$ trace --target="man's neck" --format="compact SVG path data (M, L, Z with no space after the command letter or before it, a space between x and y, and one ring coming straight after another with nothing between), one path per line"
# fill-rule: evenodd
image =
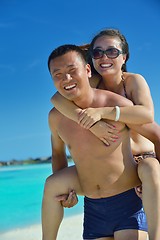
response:
M89 87L84 93L85 94L80 95L82 96L73 102L78 106L83 109L86 108L91 107L93 103L94 99L94 95L95 93L93 88Z

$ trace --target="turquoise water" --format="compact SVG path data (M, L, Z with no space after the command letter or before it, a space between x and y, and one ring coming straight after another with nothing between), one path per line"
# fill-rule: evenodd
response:
M42 164L38 165L15 166L7 167L1 167L0 170L0 232L10 230L16 228L20 228L28 226L34 224L41 223L41 207L43 192L44 185L46 177L51 174L51 164ZM79 203L74 207L70 209L65 209L65 216L75 215L83 212L83 198L79 196Z

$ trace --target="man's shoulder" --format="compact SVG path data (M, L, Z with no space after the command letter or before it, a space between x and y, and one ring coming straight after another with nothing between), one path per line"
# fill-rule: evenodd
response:
M59 120L63 118L65 118L65 116L61 113L54 107L49 111L48 117L50 121L51 118L52 119L57 120L55 119Z
M112 107L117 105L120 106L129 106L133 105L131 101L120 95L116 93L106 90L101 90L97 89L97 96L95 97L98 97L97 100L101 106Z
M48 116L49 120L55 118L53 119L57 118L60 114L60 113L54 106L49 112Z
M54 107L49 111L49 116L51 116L57 114L58 110Z
M60 120L60 116L61 116L60 112L57 112L59 111L55 108L52 108L49 112L48 117L48 121L49 125L52 130L52 131L57 128L57 127L59 124Z
M117 99L119 99L124 98L122 96L114 92L107 90L101 89L97 89L95 90L98 97L99 95L103 97L108 100Z

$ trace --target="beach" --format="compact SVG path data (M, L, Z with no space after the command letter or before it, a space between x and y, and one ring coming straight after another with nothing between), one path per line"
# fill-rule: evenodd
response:
M51 173L51 164L36 164L34 165L20 166L2 167L0 170L0 179L1 183L0 194L1 218L0 223L0 240L42 240L41 231L41 210L43 191L45 180ZM82 239L82 231L83 201L83 197L79 196L79 200L78 204L74 207L69 209L64 209L64 220L62 221L61 228L59 232L58 240L69 240L75 239L79 240Z
M51 169L50 164L39 164L41 165L19 166L7 167L1 168L0 173L0 179L1 183L0 194L1 217L0 224L0 240L42 240L41 217L41 208L43 192L44 184L46 177L50 175ZM82 240L83 219L84 205L83 197L79 195L79 201L77 205L72 208L64 209L64 218L61 224L57 240Z
M81 240L82 238L82 231L83 225L82 227L83 221L83 214L78 214L80 215L77 215L69 217L65 217L60 227L60 228L57 240ZM25 228L16 229L14 230L8 231L4 233L0 234L0 239L3 240L41 240L42 238L41 229L41 225L39 224L35 225L33 225L29 227Z

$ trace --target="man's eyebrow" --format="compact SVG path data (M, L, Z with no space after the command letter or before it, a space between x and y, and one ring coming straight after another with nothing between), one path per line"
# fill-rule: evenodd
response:
M56 68L58 69L55 69L50 73L53 74L61 69Z
M57 68L55 69L50 73L52 74L57 73L55 72L62 70L58 68ZM66 66L67 68L74 67L75 67L75 64L70 64Z
M61 70L60 68L56 68L51 72L51 76L52 75ZM76 67L76 65L74 64L70 64L66 65L66 68Z
M66 67L75 67L75 64L71 64Z

